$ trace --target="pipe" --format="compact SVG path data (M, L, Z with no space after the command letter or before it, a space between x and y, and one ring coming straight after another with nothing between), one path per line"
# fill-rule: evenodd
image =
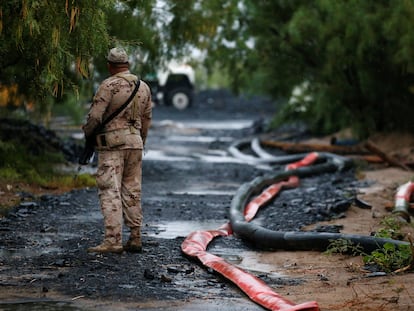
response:
M414 182L410 181L398 187L397 192L395 196L395 205L393 210L392 213L396 215L401 217L404 220L409 223L411 222L410 215L408 210L411 197L414 190Z
M239 268L228 263L222 258L207 252L206 250L209 243L216 237L220 236L224 237L232 234L232 229L229 222L216 230L200 231L196 231L190 234L182 243L181 248L186 255L198 258L203 265L210 268L219 273L238 286L253 301L270 310L277 311L320 311L317 302L313 301L303 303L297 305L285 298L275 292L261 280L253 275Z
M296 232L277 232L266 229L258 225L249 223L255 216L259 208L266 203L284 188L298 187L300 177L304 177L322 173L340 171L349 168L352 164L351 160L340 156L327 153L311 153L305 156L300 155L277 157L277 159L260 151L260 147L257 143L254 148L261 158L244 155L233 145L229 150L234 156L241 157L247 161L257 163L270 162L280 164L296 161L287 165L284 171L280 170L275 175L254 178L250 183L243 184L238 190L232 200L230 210L230 222L215 230L201 231L192 232L183 242L181 248L186 255L198 258L204 265L218 272L235 284L248 295L251 300L270 310L279 311L320 311L319 307L316 301L307 302L297 305L276 293L260 279L226 262L221 258L206 251L208 244L215 238L220 236L224 237L235 233L244 238L252 241L259 247L267 249L308 250L324 250L328 247L332 240L343 239L349 240L363 247L365 251L371 252L387 243L400 245L409 243L394 240L356 235L332 233ZM249 199L265 188L267 189L248 203Z
M251 142L251 148L255 154L256 153L260 158L265 159L275 159L275 156L267 152L262 148L260 144L260 140L258 138L254 138Z
M279 193L282 188L293 188L299 186L299 178L296 176L290 176L287 181L282 181L278 183L274 184L270 186L264 191L254 199L248 203L244 211L244 219L248 222L252 220L255 216L260 207L264 205L274 197L278 193Z
M224 237L233 234L233 229L229 222L216 230L200 231L193 232L184 240L181 246L183 253L189 256L198 258L203 265L208 267L221 274L236 285L248 295L250 299L266 308L270 310L291 311L289 310L320 311L316 301L307 302L297 305L276 293L262 281L256 277L226 262L221 258L206 251L208 244L215 238L220 236ZM284 187L296 187L299 182L299 178L293 175L289 176L286 170L279 177L281 179L279 184L269 186L266 193L259 196L248 205L246 209L247 214L242 217L249 221L254 218L258 208L270 199ZM294 158L298 161L287 166L286 169L291 169L317 162L324 159L328 155L315 153L310 153L306 157L300 156L290 157L290 159ZM341 164L334 167L347 166L346 161L336 161ZM310 170L303 169L303 174L308 174ZM332 169L333 165L329 165L326 169ZM260 178L253 180L260 182ZM285 177L287 177L287 181L284 181Z
M246 161L250 163L261 164L268 164L281 165L297 161L305 157L308 154L298 154L278 156L274 156L269 154L265 155L265 151L258 151L258 146L256 141L254 144L254 148L255 152L259 152L259 157L252 155L247 155L241 152L240 149L245 146L251 145L250 140L241 140L232 144L228 149L229 153L235 157Z
M349 159L334 154L322 153L317 153L312 156L312 162L316 163L321 160L326 161L323 163L316 164L311 167L301 167L310 162L308 158L287 166L288 171L280 171L271 176L258 177L249 182L242 185L233 197L230 208L230 222L233 229L234 233L243 238L252 242L260 248L267 249L306 250L326 250L332 240L344 239L349 240L356 245L360 245L366 252L371 252L376 249L380 248L386 243L391 243L395 245L408 245L408 242L360 235L333 233L307 232L279 232L270 230L249 222L244 216L249 214L249 220L254 217L253 212L245 210L249 199L258 193L263 189L272 185L280 184L280 190L289 185L289 179L293 176L304 177L327 172L332 172L349 168L352 164Z

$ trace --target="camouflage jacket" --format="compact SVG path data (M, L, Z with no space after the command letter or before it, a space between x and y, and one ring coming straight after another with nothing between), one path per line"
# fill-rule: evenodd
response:
M122 149L130 149L132 148L143 149L146 139L152 116L152 108L151 93L148 85L142 80L138 91L134 98L127 107L123 110L111 121L105 126L105 130L100 134L107 135L115 132L117 136L121 136L122 144L111 148ZM99 125L118 108L124 104L134 90L138 77L132 74L128 70L123 72L113 75L102 82L95 95L88 114L86 122L82 128L86 137L90 136ZM111 149L102 138L102 135L98 135L98 140L97 145L98 149Z

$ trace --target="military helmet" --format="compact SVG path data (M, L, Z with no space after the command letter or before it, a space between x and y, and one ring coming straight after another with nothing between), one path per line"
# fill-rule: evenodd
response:
M123 64L128 63L128 55L124 49L119 47L115 47L110 50L107 57L108 62L118 64Z

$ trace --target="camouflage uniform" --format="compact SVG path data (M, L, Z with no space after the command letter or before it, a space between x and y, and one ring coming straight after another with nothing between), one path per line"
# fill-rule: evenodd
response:
M98 167L96 179L101 207L104 219L105 229L105 238L103 243L95 248L88 249L91 251L107 251L122 252L122 220L131 230L131 234L128 246L134 239L140 251L141 244L140 235L142 223L141 197L142 159L143 150L151 120L152 110L150 89L146 83L141 81L137 94L127 107L105 126L105 131L97 136L96 148L98 152ZM127 100L133 91L138 78L126 70L111 76L102 82L93 100L86 122L83 128L86 137L90 136L95 128ZM120 58L118 54L119 50L113 49L108 57L109 62L111 53L124 61L126 53L122 49Z

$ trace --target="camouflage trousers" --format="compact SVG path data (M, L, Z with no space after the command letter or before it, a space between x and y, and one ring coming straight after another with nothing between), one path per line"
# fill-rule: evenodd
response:
M105 233L105 241L111 244L122 244L122 227L123 221L131 230L135 229L140 230L142 223L141 193L142 171L142 150L138 149L99 151L98 156L98 167L96 179L101 208L104 219Z

